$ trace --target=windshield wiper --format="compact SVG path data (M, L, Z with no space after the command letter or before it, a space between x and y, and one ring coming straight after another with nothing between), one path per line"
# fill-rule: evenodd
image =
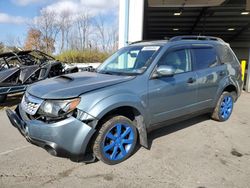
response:
M114 75L114 73L109 71L100 71L96 73L105 74Z
M114 75L129 76L134 76L139 74L141 73L129 72L121 72L107 71L100 71L97 73L105 74Z

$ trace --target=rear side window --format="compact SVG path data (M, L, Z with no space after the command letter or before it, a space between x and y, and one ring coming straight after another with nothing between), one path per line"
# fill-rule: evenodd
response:
M219 56L220 54L220 59L222 63L228 63L230 64L234 62L235 60L235 58L233 54L232 53L232 52L228 46L224 46L225 45L221 46L218 46Z
M216 52L212 47L207 47L209 48L193 48L192 50L195 62L195 70L205 69L211 67L212 67L218 64L218 60Z

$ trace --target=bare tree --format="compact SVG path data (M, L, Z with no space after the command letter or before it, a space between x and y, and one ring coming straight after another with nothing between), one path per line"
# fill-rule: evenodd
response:
M108 32L109 33L107 37L108 37L107 46L108 44L108 50L109 52L113 52L118 49L118 29L115 25L111 27Z
M80 48L79 49L80 43L78 37L78 30L77 32L76 28L73 28L71 32L69 33L68 40L69 40L68 44L68 48L72 50L79 50Z
M88 39L90 23L90 18L88 13L87 11L85 12L80 14L77 18L76 24L77 24L78 31L80 43L80 46L81 50L82 50L88 47Z
M96 31L96 35L99 40L99 46L100 46L102 51L109 52L111 52L117 49L118 31L118 29L116 25L110 25L106 23L105 24L105 20L103 16L100 15L95 18L94 25Z
M101 48L104 51L106 51L106 34L105 36L106 31L104 23L105 20L104 19L101 15L99 15L95 18L94 23L94 25L96 29L96 34L99 39Z
M69 10L65 10L60 13L59 18L58 24L60 29L61 35L61 46L60 51L64 50L65 46L65 42L68 47L68 40L69 42L68 35L69 37L70 27L71 29L73 22L72 24L71 12Z
M60 29L58 22L56 13L53 11L45 9L42 9L41 11L41 15L36 19L36 23L35 24L38 30L42 33L45 45L45 49L46 53L52 53L54 50L54 43L56 40L57 34L59 33Z

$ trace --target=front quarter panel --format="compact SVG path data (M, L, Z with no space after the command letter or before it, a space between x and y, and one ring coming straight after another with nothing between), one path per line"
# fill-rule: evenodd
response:
M148 148L147 135L147 128L149 125L149 121L146 109L147 103L147 97L146 93L144 94L138 95L132 92L128 89L127 90L119 88L114 89L112 86L112 89L103 91L102 90L95 93L91 93L83 95L81 102L77 107L88 114L86 119L90 119L94 117L98 119L98 120L102 119L105 115L111 111L120 107L132 107L138 111L141 115L136 116L135 119L140 138L140 144L145 147ZM109 94L113 93L113 95Z
M105 114L116 108L126 106L132 107L136 109L144 116L145 116L145 112L144 110L146 107L146 105L144 101L142 101L136 96L132 94L125 94L119 93L105 98L97 103L90 109L89 114L91 114L93 116L98 118L98 119L102 118Z
M77 108L83 111L98 119L100 119L107 113L116 108L121 107L128 106L133 107L139 111L145 119L146 114L147 100L147 83L144 79L144 76L138 76L138 77L129 81L111 86L92 91L84 94L79 97L81 97L81 101Z
M106 114L112 110L121 107L127 106L132 107L138 110L141 114L141 115L145 117L146 111L145 113L146 105L146 101L140 99L139 97L132 93L127 93L123 90L120 91L116 91L116 93L112 95L107 93L105 94L101 92L89 94L90 95L85 95L81 96L81 102L78 106L79 109L98 119L100 119Z

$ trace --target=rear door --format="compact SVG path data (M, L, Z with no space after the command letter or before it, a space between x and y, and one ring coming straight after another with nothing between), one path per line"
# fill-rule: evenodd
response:
M192 71L192 67L191 54L190 49L186 47L180 47L178 48L170 49L166 51L166 52L158 62L157 67L161 65L165 65L172 66L176 69L176 73L172 76L156 78L152 78L149 80L148 89L149 111L151 115L151 124L155 124L184 115L186 115L193 112L193 106L197 101L197 94L196 73Z
M219 86L220 81L225 75L226 77L226 72L225 65L221 65L216 51L213 46L203 45L205 46L195 46L195 44L192 48L192 56L194 64L194 68L197 74L197 83L198 87L197 100L198 104L196 110L200 110L205 109L212 106L212 101L216 95L217 90Z

